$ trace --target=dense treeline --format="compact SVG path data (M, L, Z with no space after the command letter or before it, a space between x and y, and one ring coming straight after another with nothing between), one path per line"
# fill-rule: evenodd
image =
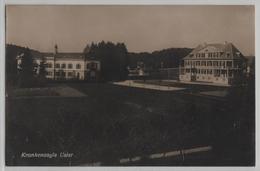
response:
M36 57L40 57L42 54L40 52L24 47L14 45L10 44L6 44L6 83L8 89L10 87L9 86L30 87L34 86L38 83L37 77L35 74L35 64L33 58ZM22 70L18 70L17 62L16 58L17 56L22 54L23 52L21 64L20 68L24 68Z
M127 79L128 72L128 68L136 68L141 63L145 68L145 69L154 71L160 68L174 68L178 67L180 63L182 58L189 54L193 50L190 48L174 48L164 49L160 51L155 51L151 53L145 52L138 53L128 52L125 43L119 43L105 42L103 41L98 43L92 43L91 45L87 45L83 51L87 59L88 58L92 58L101 62L101 67L100 76L101 80L105 81L118 80L122 80ZM17 85L20 78L18 78L18 74L16 58L19 53L23 53L27 51L28 58L42 57L42 53L31 49L14 45L6 44L6 83L10 85ZM39 80L44 81L45 73L44 60L40 67L40 71ZM250 65L248 64L251 68L253 73L254 67L254 57L252 57Z
M45 66L46 64L42 53L38 51L31 49L27 47L23 47L10 44L6 44L6 82L7 88L15 86L16 87L26 87L43 86L46 82L46 73ZM40 58L43 60L40 62L38 74L36 74L37 68L38 67L34 60L34 58ZM18 55L19 55L21 59L21 63L17 66L17 59Z
M115 44L111 42L106 42L102 41L102 42L96 44L94 43L93 42L89 48L88 44L84 50L87 59L88 58L93 58L100 61L101 63L101 78L103 81L118 80L123 80L127 78L128 72L127 68L128 64L128 54L127 49L124 43L119 43Z
M9 85L14 85L17 79L17 65L16 58L17 56L20 52L25 50L25 48L20 46L12 45L7 44L6 47L6 83Z
M170 48L168 49L164 49L160 51L155 51L151 53L144 52L140 53L129 53L129 66L132 68L136 68L138 64L138 62L142 62L145 66L146 68L157 69L162 67L165 68L174 68L179 66L180 60L191 52L193 50L190 48Z
M87 45L83 51L86 58L92 58L101 62L101 67L100 76L101 80L105 81L118 80L123 80L127 79L128 71L128 67L132 68L136 68L140 62L143 63L146 68L157 69L161 67L168 68L174 67L178 67L180 60L188 54L192 49L186 48L174 48L166 49L159 51L155 51L151 53L144 52L140 53L129 53L125 44L123 43L118 43L106 42L102 41L98 43L92 43L91 45ZM22 74L18 74L16 58L18 54L25 53L24 59L31 61L31 63L27 63L28 65L23 66L33 70L33 57L42 57L42 53L31 49L14 45L6 44L6 83L9 85L15 85L28 87L33 86L29 83L22 83L22 80L30 80L28 79L22 79L28 76ZM44 60L43 63L40 67L40 71L39 80L43 80L45 76ZM28 73L28 70L24 70ZM35 75L32 76L35 77Z

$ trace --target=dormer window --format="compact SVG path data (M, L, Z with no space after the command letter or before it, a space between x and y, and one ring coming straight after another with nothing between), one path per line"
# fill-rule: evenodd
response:
M226 57L230 57L230 53L225 54L228 56Z
M236 54L239 58L240 55L240 52L236 52Z

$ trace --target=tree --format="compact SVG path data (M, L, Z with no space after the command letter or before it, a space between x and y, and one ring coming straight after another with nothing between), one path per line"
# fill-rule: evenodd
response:
M46 73L47 75L46 66L46 60L43 56L41 60L41 61L38 67L39 67L39 69L38 80L41 85L45 84L46 80Z
M18 78L17 67L17 59L16 61L17 54L21 53L20 52L25 50L25 48L10 44L7 44L6 47L6 59L6 83L8 86L5 87L8 88L9 88L9 85L12 86L16 86L18 82L17 83Z
M104 81L119 80L123 80L127 78L128 54L127 49L124 43L119 43L115 44L111 42L106 42L102 41L98 44L92 43L86 55L86 57L92 57L101 62L101 77ZM84 51L85 53L87 48L88 50L88 46L87 45Z
M21 63L19 67L21 68L21 69L18 76L19 78L19 79L18 83L20 87L32 87L34 83L34 68L33 59L30 51L29 48L26 48L24 52L22 53L21 58Z

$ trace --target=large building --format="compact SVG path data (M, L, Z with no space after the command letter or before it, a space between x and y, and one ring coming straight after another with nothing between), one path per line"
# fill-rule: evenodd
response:
M205 44L197 46L193 51L184 58L180 65L180 72L179 77L180 81L189 82L201 82L212 83L220 85L230 85L238 83L242 81L243 72L245 68L246 60L240 51L231 43L226 42L223 44Z
M60 53L59 54L57 44L55 47L55 52L53 53L42 53L32 54L32 55L34 59L34 63L36 64L36 73L39 73L40 65L42 61L45 65L46 71L46 78L57 80L81 80L96 79L98 78L101 67L100 65L100 61L93 59L95 58L89 57L87 56L82 53ZM20 65L22 56L24 54L20 54L17 58L18 70Z

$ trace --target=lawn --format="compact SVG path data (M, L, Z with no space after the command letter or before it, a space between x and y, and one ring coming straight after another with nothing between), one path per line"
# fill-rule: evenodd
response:
M94 84L72 83L67 85L87 95L83 97L43 98L37 98L17 99L7 98L6 103L6 161L7 165L79 165L92 162L101 161L107 165L117 165L118 159L128 157L139 156L176 149L189 148L195 146L212 145L215 147L224 142L219 141L220 137L225 137L233 129L227 130L223 134L223 129L229 128L232 119L229 114L236 111L227 101L211 99L210 98L190 95L184 93L166 92L151 90L125 87L109 84ZM72 158L38 159L20 158L22 152L70 152L75 154ZM168 162L164 165L181 165L177 162ZM189 163L180 162L184 165L189 165ZM153 161L149 161L152 166ZM199 165L204 165L200 161ZM235 159L232 162L239 160Z

